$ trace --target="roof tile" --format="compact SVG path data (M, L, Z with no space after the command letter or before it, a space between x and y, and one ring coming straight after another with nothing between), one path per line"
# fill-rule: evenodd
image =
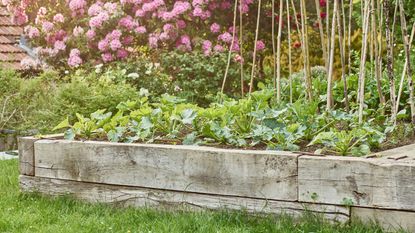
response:
M7 44L0 44L0 52L5 53L18 53L23 52L25 51L20 48L16 46Z
M0 35L0 44L15 44L16 42L16 41L4 36Z
M23 53L10 53L12 54L4 53L0 53L0 62L19 62L24 59L24 58L28 56L26 54L22 52Z
M8 12L6 7L4 6L0 6L0 16L9 16L10 15L9 12Z
M0 67L5 67L18 70L22 70L21 61L28 56L23 49L19 48L17 44L17 41L23 33L23 28L15 24L10 17L10 15L6 7L0 4Z
M16 26L16 23L12 22L11 18L8 16L0 16L0 26Z
M17 26L0 26L0 35L6 36L5 35L15 36L19 36L23 33L23 29L21 27Z

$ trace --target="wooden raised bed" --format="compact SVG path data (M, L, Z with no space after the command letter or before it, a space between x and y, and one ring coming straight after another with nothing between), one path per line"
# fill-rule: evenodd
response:
M305 211L320 213L329 219L344 222L359 218L365 221L376 220L386 228L393 229L401 227L415 232L415 144L380 153L378 157L364 158L325 156L321 157L274 151L231 150L206 147L167 145L133 144L88 141L84 142L53 139L36 139L28 136L19 139L20 159L20 185L23 192L38 192L50 195L63 195L70 194L82 200L132 206L173 207L188 207L192 209L242 209L250 212L299 215Z

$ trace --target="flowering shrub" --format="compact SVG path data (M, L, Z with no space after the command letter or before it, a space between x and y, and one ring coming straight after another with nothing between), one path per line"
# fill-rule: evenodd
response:
M63 65L71 67L78 67L86 61L94 63L105 63L124 59L138 53L143 45L153 49L169 49L176 48L183 51L202 50L206 56L227 51L234 39L233 51L238 52L240 47L238 35L233 38L232 20L233 16L233 1L206 0L176 1L152 0L123 0L117 1L99 0L95 1L87 0L2 0L14 14L15 21L19 24L25 25L25 34L30 40L38 55L46 59L51 64L57 66ZM254 0L244 0L238 8L244 13L248 13ZM266 49L263 41L258 41L258 50Z

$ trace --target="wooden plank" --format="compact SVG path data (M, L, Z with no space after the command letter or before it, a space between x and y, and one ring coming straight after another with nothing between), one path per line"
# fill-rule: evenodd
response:
M411 232L415 232L415 212L401 211L394 210L376 209L356 207L352 207L351 210L352 215L352 219L359 219L366 223L376 222L386 230L393 232L400 230Z
M134 186L182 191L240 196L279 200L297 200L297 155L285 152L230 150L205 147L186 146L131 144L100 142L86 142L59 140L43 140L35 142L35 152L36 156L35 167L36 176L99 183Z
M299 201L333 204L353 204L354 206L386 208L408 210L415 210L415 161L411 160L396 160L384 158L375 158L371 159L346 157L319 157L301 156L298 163L299 175L298 181L299 183Z
M378 154L389 159L393 159L398 160L403 159L407 160L411 160L415 159L415 144L410 144L412 145L408 145L400 147L385 151L377 153Z
M214 195L172 191L142 188L137 187L108 185L46 178L25 176L20 176L20 186L22 191L27 192L37 192L54 196L65 195L69 194L78 199L94 203L107 203L120 206L149 207L166 208L171 209L184 208L187 210L197 210L210 209L215 210L219 209L242 210L252 213L279 214L287 214L295 216L299 216L306 211L321 214L328 219L343 222L348 222L350 214L349 208L339 206L329 205L304 204L296 202L291 202L227 196Z
M20 174L24 175L33 176L35 175L34 162L34 142L39 140L33 137L19 137L18 140L19 161L19 168Z

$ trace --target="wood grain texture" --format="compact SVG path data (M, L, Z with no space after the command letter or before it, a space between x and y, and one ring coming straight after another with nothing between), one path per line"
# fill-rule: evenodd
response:
M373 222L377 222L381 227L390 232L394 232L400 230L404 230L408 232L415 232L415 212L400 211L392 210L376 209L356 207L352 207L351 210L352 215L352 219L359 219L364 222L369 223Z
M40 140L35 143L35 176L51 178L109 184L134 186L152 188L213 194L217 194L280 200L294 201L298 199L297 180L297 155L285 152L231 150L206 147L167 145L129 144L101 142L86 142L59 140Z
M34 162L34 142L39 140L33 137L19 137L18 140L19 161L19 168L20 174L24 175L33 176L35 175Z
M19 166L19 171L21 175L25 175L34 176L35 174L35 167L34 169L35 164L34 143L39 140L42 139L63 138L63 134L52 134L50 135L44 136L37 138L39 137L28 136L24 137L20 137L16 140L18 140Z
M307 202L315 201L319 203L336 204L342 204L351 200L354 206L386 208L408 210L415 210L415 160L399 160L383 158L374 158L368 159L364 158L342 157L321 157L301 156L298 162L299 176L298 180L299 184L299 200Z
M313 213L323 214L327 219L343 222L348 222L350 214L349 208L339 206L329 205L304 204L296 202L277 201L251 198L225 196L163 190L151 189L127 186L122 186L98 184L38 177L24 176L20 176L20 186L22 191L27 192L37 192L54 196L65 195L69 194L78 199L94 203L107 203L120 206L149 207L154 207L168 209L202 210L207 209L218 210L216 209L243 210L252 213L281 214L287 214L295 216L300 216L306 210Z

